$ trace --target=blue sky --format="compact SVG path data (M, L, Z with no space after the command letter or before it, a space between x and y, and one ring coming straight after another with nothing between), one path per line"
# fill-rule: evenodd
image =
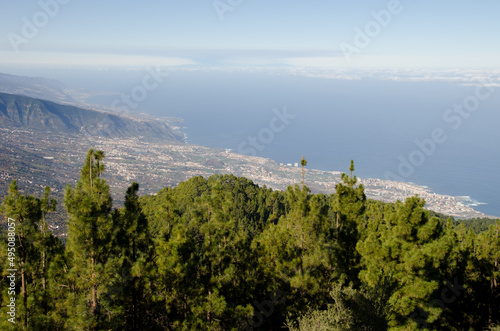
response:
M133 66L158 65L237 66L301 66L343 68L500 68L499 19L500 1L430 0L339 1L327 0L310 1L278 0L218 0L219 12L215 9L214 0L96 1L59 0L21 1L1 0L0 25L0 64L25 65L104 65ZM382 15L385 21L377 21L373 14L382 12L390 16ZM35 25L35 31L25 27L31 24Z

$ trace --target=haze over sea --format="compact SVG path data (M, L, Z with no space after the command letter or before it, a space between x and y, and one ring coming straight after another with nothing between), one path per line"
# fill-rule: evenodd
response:
M310 169L346 171L352 158L355 162L357 176L386 179L389 172L406 181L430 187L435 193L459 196L470 196L477 204L474 208L489 215L500 216L500 176L498 170L500 159L500 86L494 84L494 92L472 112L458 125L457 114L444 114L456 104L462 104L467 97L474 96L478 82L473 79L469 82L453 79L453 73L445 79L396 79L380 73L368 75L346 75L326 78L288 72L249 70L173 70L157 88L149 92L147 97L134 110L157 115L184 118L184 130L189 143L250 153L249 136L255 137L273 127L270 122L277 111L295 115L284 129L274 133L273 138L257 141L264 149L255 150L256 155L272 159L280 163L296 163L305 155ZM70 87L84 87L89 89L127 93L143 79L147 71L66 71L43 72L43 76L60 79ZM400 172L402 162L408 161L410 154L418 149L415 141L429 141L434 129L441 129L446 137L443 143L437 143L434 151L425 156L422 164ZM116 99L116 95L95 97L90 101L108 106Z

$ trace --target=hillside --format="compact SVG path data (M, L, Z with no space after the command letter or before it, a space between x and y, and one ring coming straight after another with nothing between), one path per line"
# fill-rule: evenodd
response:
M46 132L76 134L114 138L137 137L160 139L170 141L180 141L181 136L173 131L168 125L163 122L154 120L136 120L129 118L125 118L109 113L83 109L77 107L58 104L53 102L24 96L0 93L0 128L11 128L26 129Z

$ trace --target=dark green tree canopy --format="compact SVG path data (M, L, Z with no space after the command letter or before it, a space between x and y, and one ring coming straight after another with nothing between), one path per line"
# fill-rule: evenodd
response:
M284 192L260 187L250 180L232 175L196 176L172 188L165 188L153 196L140 196L139 184L133 181L124 194L124 206L114 210L108 183L104 180L105 154L91 149L86 156L78 183L65 189L64 206L69 214L66 246L50 232L47 215L57 209L48 187L41 194L41 198L22 194L14 180L3 200L0 210L4 217L16 219L15 252L6 244L0 246L2 285L0 314L6 316L11 298L8 293L11 260L16 260L15 300L19 323L14 326L5 318L0 321L0 329L55 330L280 330L288 326L290 330L481 330L500 323L500 221L481 220L455 221L425 209L425 201L417 196L393 203L367 200L363 185L359 184L352 160L347 174L343 173L333 195L313 193L304 183L305 156L302 160L302 185L289 186ZM7 244L9 236L4 220L1 236Z

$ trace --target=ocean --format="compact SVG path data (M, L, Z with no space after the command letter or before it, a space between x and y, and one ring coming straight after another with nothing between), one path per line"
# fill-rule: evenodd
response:
M272 159L280 163L296 163L305 155L308 168L337 171L347 171L351 159L355 161L356 174L360 177L403 180L428 187L437 193L458 196L469 196L475 209L490 215L500 216L500 177L498 169L500 158L500 86L480 89L459 80L443 79L391 79L371 76L358 79L308 77L300 74L218 70L205 71L178 70L168 75L130 110L145 112L155 115L178 117L184 119L183 130L189 143L227 149ZM87 71L44 73L43 76L63 80L70 87L83 87L94 90L111 91L130 94L136 86L141 86L147 71ZM105 96L94 97L93 102L110 105L117 96Z
M461 105L475 95L475 87L446 82L402 82L371 79L350 81L289 76L266 76L258 74L210 74L202 77L183 73L183 79L176 79L172 74L172 83L165 87L161 98L168 101L168 105L158 110L156 114L182 117L185 121L185 132L190 143L228 149L269 158L281 163L296 163L305 155L309 167L324 170L347 171L351 158L355 163L357 176L408 181L431 188L435 193L470 197L475 209L490 215L500 215L500 176L498 170L500 158L500 131L497 127L500 122L500 92L481 102L476 111L463 111L465 118L453 111L455 104ZM289 123L280 122L276 112L283 114L284 110L290 118L284 120Z

